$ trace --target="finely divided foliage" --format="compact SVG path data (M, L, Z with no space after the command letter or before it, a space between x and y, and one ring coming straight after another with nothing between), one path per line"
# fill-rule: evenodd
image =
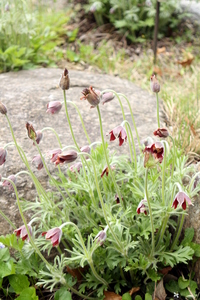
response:
M154 74L151 78L152 91L156 93L157 107L158 128L151 128L154 135L154 140L149 138L145 145L141 145L137 131L139 154L136 156L132 127L125 119L123 110L121 124L116 124L116 128L106 128L111 143L115 143L122 148L127 141L130 145L130 157L113 154L105 140L100 108L102 104L109 105L109 101L129 101L126 97L113 91L97 91L89 85L83 90L81 98L87 100L97 112L102 140L100 144L90 142L89 136L84 126L87 142L80 148L74 136L73 128L68 111L68 107L72 102L66 100L66 94L70 86L70 72L65 68L59 83L63 93L65 111L73 142L70 147L61 144L58 135L54 130L59 145L52 145L54 150L48 149L47 154L41 153L39 145L44 129L36 131L30 123L26 123L27 133L38 152L32 162L38 170L44 168L48 176L52 188L52 192L46 192L35 175L23 149L17 144L9 118L9 112L4 104L0 103L2 116L8 122L19 157L28 169L12 175L7 178L2 175L1 181L3 186L15 192L18 207L22 220L21 227L17 229L1 209L0 214L13 228L14 234L0 237L0 251L8 251L8 246L15 250L17 260L12 261L13 268L11 273L0 274L0 280L11 274L27 274L40 286L58 290L55 295L55 300L59 293L66 293L69 300L73 293L85 299L103 299L105 290L122 294L135 286L141 286L143 282L149 283L156 282L162 278L161 270L165 267L172 267L181 262L186 263L200 252L197 246L191 241L187 243L181 243L179 239L182 229L186 210L199 190L198 177L194 167L185 167L186 157L173 144L170 150L169 141L173 139L165 128L160 128L158 94L160 86ZM35 186L37 193L36 199L31 202L20 200L17 190L17 176L22 176L29 175ZM62 102L47 104L47 113L56 114L62 109ZM6 146L1 145L0 152L0 161L1 165L5 164L7 153ZM46 163L47 159L58 169L57 178L51 174ZM24 213L25 211L32 215L31 220L27 223ZM188 185L184 186L182 182L185 176L190 179ZM131 112L134 130L136 130L134 118ZM17 243L16 236L24 241ZM9 253L4 264L10 259ZM56 247L56 251L52 251L52 247Z

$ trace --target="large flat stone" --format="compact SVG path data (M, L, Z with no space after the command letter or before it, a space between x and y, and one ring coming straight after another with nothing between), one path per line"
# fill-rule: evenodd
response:
M46 107L49 101L58 100L63 101L63 91L57 86L62 72L60 69L36 69L32 70L6 73L0 75L1 86L0 95L0 99L6 106L8 111L8 115L12 124L16 138L19 144L25 151L30 162L37 151L32 142L27 136L25 125L27 121L34 125L35 130L41 129L45 127L53 127L57 132L64 146L73 144L65 113L64 106L58 115L50 115L46 113ZM73 71L69 71L71 83L70 89L66 92L68 100L73 101L79 108L81 112L88 132L92 142L101 140L98 116L96 108L90 109L89 103L84 100L80 101L81 91L91 85L95 88L101 90L109 88L126 95L130 100L132 110L138 130L140 138L144 139L148 136L152 136L153 131L157 128L156 113L156 97L143 90L127 80L123 80L117 77L100 74L93 74L82 71ZM113 101L101 106L101 111L103 122L104 135L106 140L109 141L108 133L122 122L123 118L118 100L116 97ZM19 224L20 222L15 201L15 195L6 189L0 186L0 199L1 209L12 218L15 223ZM0 174L5 177L18 172L24 168L24 167L15 148L11 145L8 149L8 154L6 163L0 167ZM79 118L73 106L69 104L69 112L75 136L80 146L87 145L87 141L83 132ZM23 175L18 180L17 186L20 196L28 200L34 201L35 198L34 187L29 178ZM1 147L13 140L5 117L0 114L0 147ZM58 147L58 143L53 133L49 131L45 131L43 140L40 146L43 153L47 151ZM109 144L114 149L120 153L128 153L128 144L118 147L118 140ZM33 169L44 186L48 180L44 169L39 171L33 167ZM0 233L4 234L8 231L8 227L0 215ZM127 119L133 128L129 110L125 101L122 99ZM51 171L56 168L49 164ZM133 129L136 144L138 143ZM68 167L64 164L63 169Z

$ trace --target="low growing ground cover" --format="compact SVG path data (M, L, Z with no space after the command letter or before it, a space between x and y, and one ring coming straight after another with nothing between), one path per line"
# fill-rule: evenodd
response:
M84 126L84 117L78 112L88 142L81 148L74 136L74 129L75 124L71 124L68 106L71 102L67 98L67 92L70 87L70 72L65 68L60 78L59 85L63 94L63 101L52 101L47 104L47 112L58 118L60 109L65 109L66 117L70 130L72 139L72 145L62 145L56 132L56 136L59 147L55 144L45 153L41 153L40 144L42 137L42 129L37 130L28 121L25 125L31 146L37 148L38 154L33 157L32 164L40 171L43 167L48 175L51 188L47 193L40 184L24 151L18 143L13 131L12 124L5 103L0 102L0 113L5 119L5 124L9 126L13 140L12 144L17 148L20 160L26 165L27 170L5 177L1 174L1 185L15 192L18 207L22 220L21 227L17 228L1 209L0 214L13 227L13 233L0 237L0 284L2 297L14 299L42 299L46 297L57 299L138 299L171 299L178 297L198 299L198 291L192 270L180 273L176 278L173 273L181 264L186 265L200 256L200 246L193 242L194 228L187 228L182 239L180 238L186 213L188 206L193 205L193 200L199 191L199 174L194 165L186 166L187 158L175 144L167 129L160 126L159 101L160 84L154 74L150 79L150 85L155 97L158 127L152 129L152 137L148 137L144 144L141 144L134 118L134 113L130 110L132 125L126 120L122 102L130 103L126 96L111 90L99 91L90 86L83 88L80 102L88 101L88 109L95 109L99 123L99 129L101 133L101 142L91 144L90 137ZM105 141L101 116L101 104L108 105L110 101L119 101L122 112L121 118L114 128L108 129L110 143L117 143L121 147L128 142L130 152L128 156L117 155L109 149L109 145ZM24 175L31 177L38 195L33 202L20 199L16 187L17 177ZM4 164L7 158L7 144L0 147L0 165ZM57 169L56 177L50 173L45 163L50 159ZM135 129L140 154L136 155L135 142L131 133ZM23 214L27 211L32 212L32 218L27 220ZM171 139L173 147L168 146ZM187 185L183 183L187 177Z

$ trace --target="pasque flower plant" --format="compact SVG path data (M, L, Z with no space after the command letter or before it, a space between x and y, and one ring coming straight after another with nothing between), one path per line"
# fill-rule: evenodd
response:
M2 186L12 188L16 194L17 203L23 221L22 226L17 229L1 209L0 215L5 218L14 229L14 234L26 242L23 247L25 252L31 251L33 257L36 252L40 262L37 284L42 285L51 289L62 287L84 299L103 299L105 290L122 293L129 290L133 285L160 280L162 275L158 271L164 267L168 266L172 267L181 262L186 263L193 258L195 251L192 245L182 245L180 238L187 206L192 205L194 196L200 191L194 166L185 167L186 158L182 152L173 145L170 150L169 139L173 140L167 129L160 127L159 114L159 99L160 85L154 74L151 78L151 87L157 98L157 106L158 128L152 128L153 139L149 137L148 142L142 145L140 141L131 107L127 97L110 90L100 92L94 89L90 84L83 89L81 99L89 101L88 110L92 106L97 112L99 120L99 129L101 133L101 143L95 141L91 144L89 136L84 125L84 121L77 109L86 137L86 144L80 147L79 142L75 137L68 109L70 102L65 95L70 87L70 73L66 68L60 78L59 85L63 93L63 102L59 101L50 102L47 106L47 112L57 119L60 110L64 107L72 138L72 145L63 146L60 141L58 135L54 130L59 146L54 145L43 154L40 149L40 141L46 142L42 132L47 129L53 129L49 127L36 131L28 121L25 125L28 135L38 152L32 162L39 171L42 167L49 177L52 188L51 192L46 192L35 175L23 149L17 144L9 117L9 112L4 104L0 102L0 112L8 122L13 139L13 143L17 148L20 158L27 167L27 171L21 171L20 176L27 174L34 183L38 195L35 202L21 202L16 188L15 173L7 178L2 177ZM122 113L122 121L113 128L105 128L109 134L109 143L105 142L100 104L109 105L113 99L120 102ZM109 147L119 139L119 147L123 147L128 141L131 161L122 155L111 154ZM122 101L125 100L128 104L139 147L139 154L136 155L135 143L132 132L132 126L125 118ZM77 283L72 275L65 273L66 266L73 270L81 267L84 280ZM1 144L0 153L0 164L3 165L6 161L8 151ZM46 160L51 161L57 170L56 176L51 174L47 167ZM57 247L54 253L54 263L49 259L45 251L50 252L52 247ZM26 209L32 214L32 220L28 224L23 214ZM189 184L184 186L183 181L185 176L190 177ZM36 219L36 225L32 228L32 221Z

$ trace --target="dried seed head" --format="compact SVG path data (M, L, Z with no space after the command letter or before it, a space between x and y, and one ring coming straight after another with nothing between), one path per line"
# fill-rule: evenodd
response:
M5 105L0 101L0 113L6 115L7 113L7 109Z
M60 86L62 90L68 90L70 85L70 81L68 73L68 70L65 68L62 74L59 82L59 86Z

